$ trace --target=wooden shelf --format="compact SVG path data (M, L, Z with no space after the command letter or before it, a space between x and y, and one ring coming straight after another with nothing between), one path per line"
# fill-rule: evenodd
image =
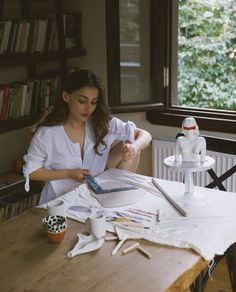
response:
M67 63L68 59L81 57L86 55L86 50L81 48L67 49L65 47L65 36L63 20L63 16L64 12L63 7L63 0L15 0L19 1L21 10L21 19L30 19L31 14L31 2L35 1L46 2L50 1L54 2L56 27L58 40L58 45L59 49L55 52L47 52L28 54L30 53L13 53L5 52L2 54L0 54L0 68L7 68L20 66L22 67L26 67L28 72L27 77L32 80L42 77L43 79L43 76L38 75L37 64L47 63L53 61L59 62L59 72L61 77L65 76L68 70L68 66ZM11 119L0 121L0 134L4 133L29 126L35 123L40 117L41 113L39 113L32 115L19 118ZM2 20L3 14L4 6L7 2L6 0L0 0L0 20ZM52 72L50 73L45 72L46 78L50 78L49 74L53 74ZM36 111L39 109L37 107Z
M54 52L46 52L29 54L27 53L9 53L5 52L0 55L0 68L7 68L21 66L27 68L28 73L26 77L30 80L34 80L43 76L45 74L38 74L40 71L37 65L53 61L57 61L60 69L59 70L60 74L56 74L56 76L63 77L67 74L68 70L67 62L69 58L78 58L86 55L86 50L79 48L68 50L65 47L65 32L63 20L63 14L65 13L63 9L63 0L14 0L19 2L20 6L20 19L32 19L31 14L32 7L31 2L36 1L45 2L45 3L50 1L54 2L54 6L55 20L57 33L58 51ZM0 121L0 134L31 126L37 122L40 118L42 113L40 112L28 116ZM20 201L24 200L24 194L27 199L21 207L24 207L21 212L25 210L25 202L28 204L28 198L32 199L31 194L24 191L24 181L4 187L0 190L0 200L14 193L20 192L23 196ZM37 98L40 96L41 98L45 97L39 93L41 89L41 84L36 82L33 86L35 85L36 91L32 90L32 91L36 96L36 110L34 106L33 112L41 110L44 106L49 106L46 102L42 107ZM3 20L4 5L9 1L5 0L0 0L0 20ZM37 193L32 195L38 195L42 189L42 184L34 185L32 190ZM5 209L10 214L7 214L5 219L11 218L12 211L16 211L15 204L12 204L9 210ZM54 77L53 68L51 68L53 72L45 72L46 78ZM57 46L52 42L53 48ZM56 85L60 86L60 82L56 83ZM33 33L35 33L35 26L33 29ZM15 116L18 114L13 114L9 116ZM77 27L75 27L76 33L77 31ZM13 44L15 49L15 41ZM39 91L37 86L40 86ZM35 97L31 96L32 100ZM27 45L29 40L27 38ZM32 51L36 49L33 47ZM53 92L55 94L55 87ZM38 198L34 196L33 199ZM50 31L50 37L52 36Z
M22 128L32 125L38 120L41 114L42 113L37 113L39 114L34 114L34 116L28 116L14 119L10 119L2 121L0 121L0 133L4 133L8 132Z
M1 55L0 56L0 66L1 68L6 67L21 66L32 65L44 62L55 61L60 61L61 56L59 52L52 52L48 53L44 53L32 54L31 55L23 53L13 54L9 54L5 53ZM74 57L81 57L86 55L86 51L83 49L75 49L71 50L67 50L64 55L69 58Z
M0 199L4 198L4 197L9 195L15 192L22 191L24 190L24 186L25 182L23 179L23 181L10 185L0 189Z
M25 182L24 177L22 177L22 181L17 182L9 185L5 187L0 188L0 199L1 199L14 193L21 191L25 192L24 185L25 187ZM37 181L31 181L31 190L34 192L41 192L43 188L43 184Z

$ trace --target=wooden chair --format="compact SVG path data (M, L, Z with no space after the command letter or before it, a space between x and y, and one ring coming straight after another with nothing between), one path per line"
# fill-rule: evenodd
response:
M210 273L212 273L214 269L224 256L227 263L227 267L231 284L232 290L234 292L236 291L236 243L233 243L227 250L224 255L217 255L214 259L213 264L207 269L202 272L198 277L195 282L190 288L191 292L203 292L209 278ZM207 149L213 151L230 154L236 155L236 140L226 139L217 138L217 137L204 136L206 139L207 145ZM217 187L223 191L227 191L222 182L232 175L236 172L236 165L222 174L218 177L213 169L207 170L213 181L205 187L209 188L213 188Z

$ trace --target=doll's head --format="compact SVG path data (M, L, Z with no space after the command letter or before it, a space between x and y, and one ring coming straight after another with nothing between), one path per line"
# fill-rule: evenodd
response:
M200 135L199 134L199 128L196 121L193 117L188 117L184 119L182 123L182 130L184 133L186 137L191 137Z

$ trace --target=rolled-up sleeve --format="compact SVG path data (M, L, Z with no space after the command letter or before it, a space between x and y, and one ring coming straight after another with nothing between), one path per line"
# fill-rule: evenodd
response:
M136 130L136 126L132 121L124 122L117 118L113 117L110 122L110 129L111 131L115 136L117 140L130 141L128 142L133 143L135 139L134 134L135 128Z
M33 138L30 145L28 149L28 153L23 157L25 162L24 166L23 167L23 173L26 181L25 184L25 190L29 192L30 187L29 182L29 174L42 167L43 167L47 157L46 149L47 149L46 145L46 141L42 138L39 130L39 134L38 131Z

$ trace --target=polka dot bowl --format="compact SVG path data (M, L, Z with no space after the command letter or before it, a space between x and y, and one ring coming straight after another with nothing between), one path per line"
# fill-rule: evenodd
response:
M58 243L62 241L65 235L65 233L67 226L67 221L65 217L57 215L53 216L49 216L45 218L42 220L43 226L47 234L47 235L49 242L56 243Z

